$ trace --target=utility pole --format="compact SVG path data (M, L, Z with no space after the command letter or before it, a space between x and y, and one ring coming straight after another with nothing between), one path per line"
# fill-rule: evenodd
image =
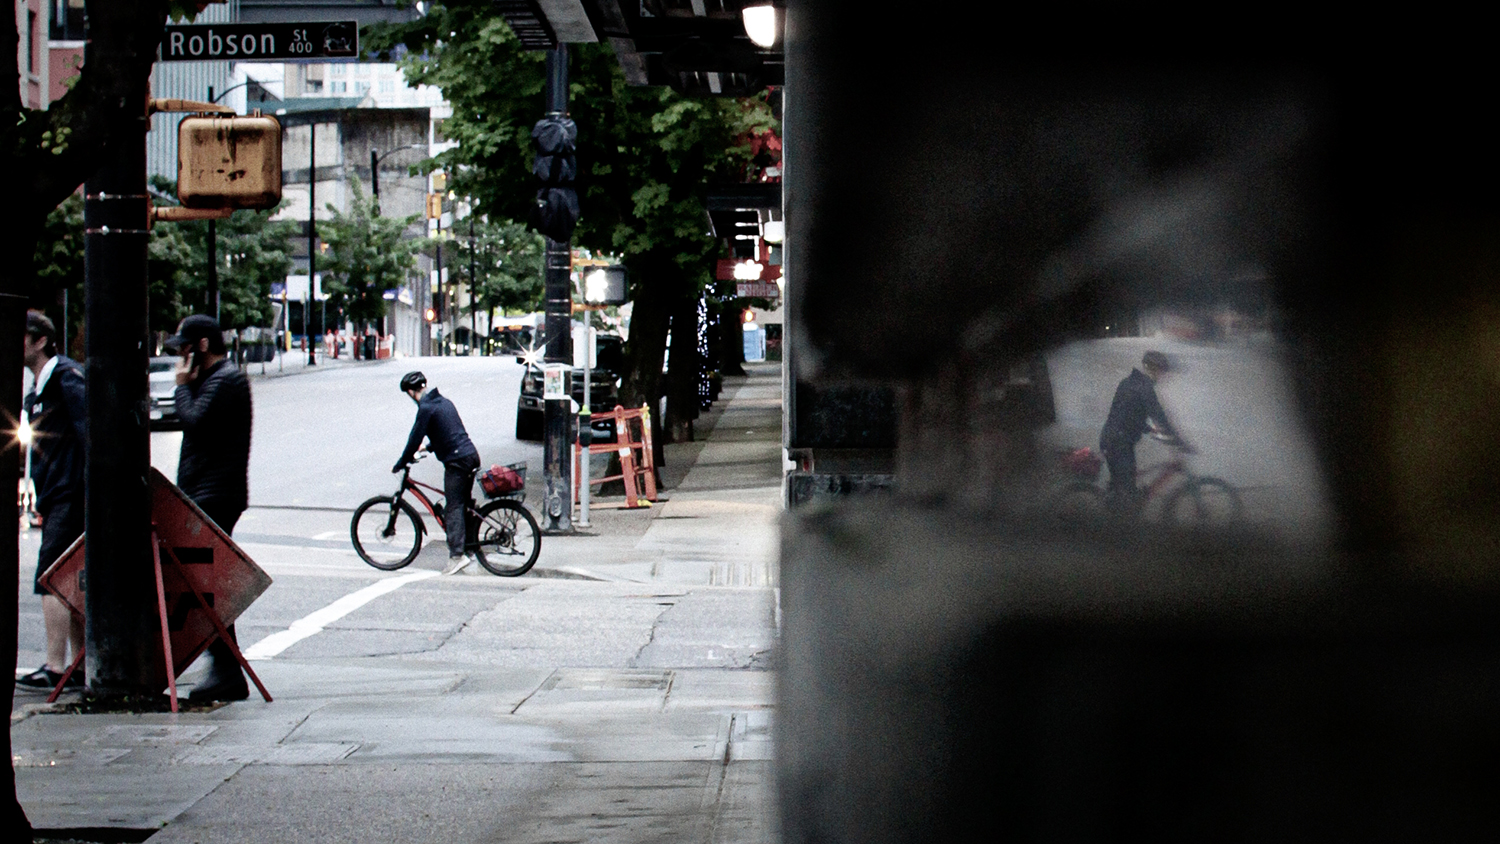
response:
M310 213L308 231L308 297L304 302L303 326L308 350L308 366L316 366L315 343L310 334L310 313L311 301L315 299L316 211L315 189L316 185L316 159L315 150L316 122L312 120L309 124L309 203Z
M87 423L85 530L91 539L85 547L86 676L93 692L106 695L155 694L161 690L150 688L159 641L151 544L151 497L148 491L149 439L145 414L139 410L147 405L147 255L149 203L146 188L147 89L143 80L134 99L143 105L139 115L130 118L107 148L101 169L85 183L85 291Z
M546 533L572 533L572 418L571 397L544 401L544 500L541 526ZM545 362L550 365L561 365L571 371L573 357L571 327L572 316L570 243L568 239L559 241L548 235L545 248L545 327L546 337ZM559 44L546 55L547 119L566 120L568 108L568 50L566 44Z
M447 323L451 304L447 298L447 290L444 282L442 245L441 234L442 230L441 199L439 199L435 221L435 247L436 301L440 301L443 307L442 320ZM438 356L446 355L446 346L451 340L451 329L443 334L438 350ZM437 193L441 198L441 191Z
M469 356L473 355L476 341L477 323L476 309L477 305L477 243L475 237L474 209L471 204L469 213L470 273L470 302L471 330L469 348Z

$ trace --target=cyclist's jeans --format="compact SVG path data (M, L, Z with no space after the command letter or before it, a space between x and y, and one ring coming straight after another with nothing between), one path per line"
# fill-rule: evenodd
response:
M477 453L455 458L450 462L445 463L444 482L445 503L444 522L450 557L463 555L465 542L465 506L472 490L473 480L480 464L480 459Z
M1134 444L1127 441L1105 440L1100 443L1110 474L1108 486L1107 503L1114 509L1125 511L1133 510L1138 503L1140 492L1136 485L1136 457Z

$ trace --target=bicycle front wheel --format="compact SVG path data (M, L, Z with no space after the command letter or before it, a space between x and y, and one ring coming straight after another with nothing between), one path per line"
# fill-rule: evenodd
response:
M471 518L477 517L477 524L473 539L475 555L482 566L495 575L511 577L522 575L531 569L539 556L541 534L537 522L525 507L510 500L496 500L479 509Z
M1243 504L1237 491L1225 481L1210 476L1192 480L1174 492L1164 505L1163 514L1169 523L1185 527L1222 527L1239 522L1243 514Z
M403 500L388 496L377 496L366 501L357 508L351 522L351 540L358 555L371 566L381 570L390 571L400 569L414 560L421 548L424 530L420 518L413 508Z

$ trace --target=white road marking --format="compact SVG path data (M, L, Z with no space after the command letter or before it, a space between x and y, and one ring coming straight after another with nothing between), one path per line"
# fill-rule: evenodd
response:
M316 541L323 541L347 538L350 532L346 529L339 529L341 530L327 531L315 535L310 538Z
M437 571L425 570L398 577L384 579L343 597L329 605L310 614L292 623L287 630L271 634L244 651L244 656L250 660L263 660L275 657L294 644L320 632L327 626L380 596L390 593L409 583L440 575Z

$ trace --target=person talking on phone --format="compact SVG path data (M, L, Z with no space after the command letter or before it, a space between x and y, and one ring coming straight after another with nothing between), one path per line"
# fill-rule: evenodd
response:
M165 345L167 351L179 355L174 400L183 433L178 468L177 486L225 533L232 535L235 524L248 505L248 463L251 437L252 403L249 381L243 372L227 360L227 350L218 321L203 314L186 317ZM196 684L188 699L194 702L234 701L248 698L248 682L228 645L217 637L207 650L211 664L204 680ZM229 638L234 639L234 625L228 626Z

